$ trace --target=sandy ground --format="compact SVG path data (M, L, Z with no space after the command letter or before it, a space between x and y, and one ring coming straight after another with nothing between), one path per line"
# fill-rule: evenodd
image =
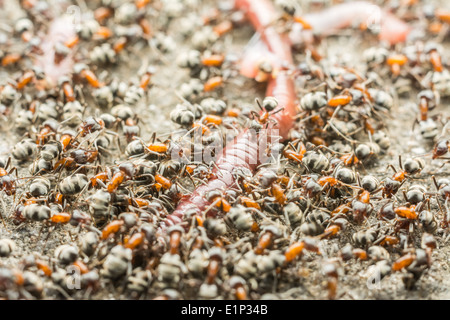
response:
M188 46L176 32L175 22L167 33L172 33L177 44L175 52L165 54L163 61L159 57L159 53L148 47L121 57L121 63L111 71L128 78L135 74L143 60L157 66L158 71L153 79L154 86L148 91L148 97L136 107L139 114L143 140L149 139L153 132L157 132L159 136L169 135L175 127L169 119L170 112L180 100L175 93L181 84L189 79L187 71L177 67L174 62L177 53ZM367 284L369 263L352 260L344 264L345 273L340 276L339 297L343 299L450 299L450 247L438 236L438 249L434 251L432 267L422 276L414 290L405 290L400 273L389 275L380 282L379 287L369 289ZM381 178L385 176L387 164L397 165L398 155L407 156L423 154L429 151L433 145L422 140L418 132L412 130L412 124L417 114L413 106L417 94L412 91L409 96L397 100L386 123L391 139L391 147L388 153L380 158L374 165L363 169ZM12 258L1 258L0 265L13 266L18 264L26 255L36 251L42 254L52 256L55 248L60 244L76 242L79 235L77 231L71 226L50 228L35 224L27 223L17 227L6 221L6 226L0 226L0 238L11 238L17 243L17 250ZM284 271L276 292L263 298L299 299L326 299L325 280L319 271L321 260L310 254L306 254L304 258ZM362 65L362 50L369 45L363 38L344 35L328 39L325 54L337 61L347 61L350 66L358 68ZM265 88L239 76L235 82L213 94L223 99L230 105L239 105L253 102L255 97L263 97ZM227 54L239 56L253 32L251 27L247 26L232 32L228 40L230 45L226 47ZM425 168L416 180L430 182L429 175L449 176L449 164L441 168L442 161L431 161L427 158ZM8 25L20 13L15 0L6 0L6 11L0 12L1 25ZM9 131L3 130L0 134L0 154L8 154L13 144L21 138ZM350 234L337 240L324 240L328 255L333 256L350 238ZM99 299L120 298L120 295L112 294L106 287L94 297ZM431 113L449 115L448 100L443 100L440 106ZM6 204L6 212L1 210L5 217L11 212L11 199L1 194ZM21 176L28 174L21 164L15 163ZM5 70L0 69L0 81L4 80ZM88 113L95 114L98 110L89 109ZM428 185L429 190L433 190L433 185Z

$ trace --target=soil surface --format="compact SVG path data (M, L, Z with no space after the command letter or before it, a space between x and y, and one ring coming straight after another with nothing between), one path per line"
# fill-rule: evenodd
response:
M177 65L176 61L179 54L193 46L189 37L184 37L181 33L183 19L189 16L206 14L217 5L214 1L200 1L192 0L185 2L184 10L175 16L164 33L172 38L175 48L164 52L154 45L138 43L121 54L116 63L96 70L101 79L103 71L114 75L125 82L138 83L138 72L145 65L155 65L156 71L151 80L152 84L143 97L133 108L138 117L142 141L150 141L154 132L160 140L168 139L179 126L170 120L170 112L183 100L180 96L181 85L191 79L188 70ZM391 164L398 168L398 157L407 158L418 156L424 160L425 166L421 172L413 177L403 188L413 183L425 185L429 192L436 192L430 176L450 179L450 165L443 160L431 160L431 152L438 138L427 140L422 138L417 125L413 125L418 116L417 105L417 88L409 87L404 95L397 95L389 79L381 78L383 88L394 96L394 104L388 113L383 114L383 129L389 136L391 145L387 152L378 156L370 163L359 166L355 169L361 176L371 174L382 180L393 173L387 166ZM440 228L436 231L437 248L433 250L431 267L425 270L413 289L406 290L403 280L405 272L391 273L374 285L369 284L371 278L370 267L374 262L353 259L339 264L339 281L337 299L450 299L450 246L447 240L448 231ZM87 231L70 225L58 226L49 226L42 223L25 223L15 226L10 218L28 185L26 181L18 189L15 197L7 196L2 192L0 210L4 219L0 229L0 239L12 239L17 247L11 256L0 258L0 267L13 268L20 266L26 256L37 254L44 257L54 257L56 248L63 244L76 244ZM308 252L284 269L281 276L272 284L273 290L265 290L264 294L256 293L249 296L256 299L327 299L327 279L322 272L322 262L329 257L335 257L345 244L352 243L352 234L378 220L373 214L364 225L351 225L339 238L321 240L322 256ZM362 53L368 48L378 44L376 36L353 29L346 29L322 40L319 49L320 54L326 57L329 65L337 64L364 73L367 67ZM264 99L265 85L238 75L238 64L231 63L230 80L222 87L204 96L223 99L229 107L252 105L255 110L254 99ZM125 291L121 290L119 285L106 281L96 293L76 292L55 293L51 278L42 277L45 290L42 299L76 298L107 299L133 298ZM247 22L224 36L214 47L215 51L224 53L229 61L238 61L255 32ZM19 110L18 105L13 113L0 118L0 155L9 156L13 147L23 136L14 130L14 118ZM26 15L17 0L4 0L0 15L0 37L10 34L16 20ZM439 137L450 138L447 124L450 117L449 98L442 95L439 105L430 112L430 116L439 115ZM8 78L17 79L24 70L14 67L0 68L0 85L5 84ZM95 103L92 96L86 95L87 106L84 116L96 116L104 112ZM104 164L118 163L128 158L120 150L112 149L113 155L104 157ZM185 299L197 298L193 293L192 279L185 279L180 294ZM19 177L29 177L28 164L13 160ZM450 62L448 33L443 41L442 62ZM153 298L161 292L155 284L146 296L140 298ZM441 215L435 197L431 197L430 206L437 215ZM297 64L305 60L304 50L293 54ZM308 1L297 1L306 13L311 5ZM388 78L389 68L374 71ZM389 251L396 257L401 257L401 249ZM379 210L384 201L378 201L374 207L374 212ZM299 83L298 91L300 99L305 90ZM231 231L229 241L236 239L236 234ZM85 4L80 1L75 4L85 10ZM416 247L420 247L420 235L415 240ZM176 1L155 1L159 3L180 3ZM87 7L94 9L95 5L89 1ZM155 12L151 14L156 21L159 15ZM191 191L192 186L187 182L185 187ZM125 139L121 137L121 144L126 145ZM400 191L397 198L404 199ZM248 286L253 287L250 280ZM362 139L368 140L366 135Z

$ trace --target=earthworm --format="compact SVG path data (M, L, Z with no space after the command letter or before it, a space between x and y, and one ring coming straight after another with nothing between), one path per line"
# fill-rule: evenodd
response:
M411 29L407 24L390 13L382 9L378 6L369 2L363 1L355 1L336 5L322 11L315 13L305 14L302 18L311 26L314 33L324 36L332 34L336 31L353 25L357 22L362 23L367 25L372 23L379 24L380 29L379 36L379 40L388 42L394 44L405 41ZM292 28L289 37L293 45L301 44L305 41L305 37L311 36L311 31L303 30L301 24L295 23Z
M200 214L210 204L207 199L207 192L214 190L225 190L234 185L233 171L237 169L247 169L254 172L259 164L258 155L258 140L268 138L269 142L273 142L273 137L280 135L282 139L286 139L289 131L293 124L296 111L296 97L293 79L281 71L276 77L269 80L266 95L276 97L279 106L283 107L282 111L271 115L270 118L273 122L269 124L264 135L258 134L251 130L246 130L226 146L216 163L214 171L216 178L211 179L207 184L197 187L192 194L182 199L173 213L168 216L160 225L160 231L164 231L167 226L181 223L184 214L188 211ZM277 33L267 22L272 21L275 16L275 9L268 0L237 0L236 8L245 11L254 27L261 35L269 50L281 61L292 62L292 57L288 38Z
M55 60L55 46L59 43L63 44L66 41L75 37L76 35L75 27L71 18L67 15L63 15L63 16L55 18L50 24L48 32L42 41L40 48L43 54L36 57L36 66L40 67L44 72L49 82L49 86L53 86L57 85L59 79L63 76L68 76L72 71L74 62L72 49L69 54L60 61Z
M267 63L274 69L280 69L282 66L276 55L270 51L265 42L259 39L253 43L249 43L244 51L242 56L240 60L240 74L248 78L256 78L259 71L259 65L263 62Z
M336 32L337 30L346 28L355 24L355 22L368 23L375 23L379 22L380 31L379 36L380 40L393 44L404 42L411 29L407 24L390 13L386 12L376 5L363 1L345 3L336 5L316 13L303 14L302 19L312 26L312 30L304 30L300 23L294 23L291 31L289 34L289 41L291 45L297 45L307 43L312 41L313 31L315 35L323 36L328 36ZM279 69L289 61L281 61L273 49L275 42L270 43L273 46L268 46L265 41L258 40L246 49L241 60L241 74L250 78L255 78L258 72L258 63L264 61L268 63L275 69ZM269 17L264 15L261 9L248 16L251 21L256 20L257 28L261 29L263 26L274 22L275 16ZM285 41L285 45L281 47L279 51L283 52L287 50L286 46L288 42ZM259 15L259 20L255 17Z

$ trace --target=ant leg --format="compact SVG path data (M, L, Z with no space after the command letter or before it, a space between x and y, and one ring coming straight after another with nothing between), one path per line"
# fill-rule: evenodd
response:
M406 191L404 190L402 190L403 195L405 202L407 202L407 198Z
M9 168L11 161L11 156L9 156L7 162L5 166L5 170L7 170Z
M98 165L100 165L101 167L102 163L101 160L101 156L99 152L97 155L97 160L95 161L98 161Z
M153 132L150 138L151 143L153 144L155 142L156 138L156 132Z
M96 183L98 183L102 188L106 189L107 188L106 184L102 181L98 179L96 179Z
M8 173L8 175L12 173L14 170L15 172L16 178L18 178L18 171L16 167L15 167L11 168L11 169Z
M328 128L328 126L332 126L332 121L337 113L338 114L339 110L340 111L341 108L340 104L334 111L332 115L329 120L328 120L326 125L324 126L323 131L326 131ZM334 128L334 125L333 126Z
M436 179L434 175L432 175L432 179L437 191L439 191L439 187L437 183Z
M394 173L398 173L397 172L393 165L391 164L390 163L387 167L387 168L391 168L394 172Z

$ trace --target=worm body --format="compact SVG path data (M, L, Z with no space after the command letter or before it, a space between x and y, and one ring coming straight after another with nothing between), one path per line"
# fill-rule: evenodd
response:
M304 30L299 22L294 24L288 38L281 37L273 37L274 28L265 28L277 18L267 13L265 7L258 8L250 7L246 1L238 1L247 13L249 19L261 33L263 39L256 41L249 47L245 51L241 60L240 70L241 74L249 78L255 78L258 72L258 64L264 61L269 64L275 69L279 69L291 62L288 52L290 45L299 45L313 41L313 31L316 35L323 36L328 36L334 33L338 30L352 26L358 23L367 25L374 24L378 24L379 30L379 40L394 44L405 41L411 29L407 24L390 13L384 11L378 6L368 2L360 1L336 5L319 12L306 14L301 18L311 25L312 30ZM282 44L278 43L282 40Z
M55 57L56 54L55 47L58 43L62 44L69 39L75 37L76 33L74 24L70 17L66 15L53 19L49 27L49 30L40 47L42 54L37 57L36 64L39 67L44 71L50 86L55 86L60 78L63 76L67 76L71 73L73 65L74 64L72 51L60 61Z
M246 130L237 137L225 148L216 163L215 173L217 177L211 180L206 184L199 187L189 196L181 200L174 212L161 223L160 230L164 230L169 225L181 223L184 213L189 212L199 214L210 204L206 196L209 191L216 190L225 190L233 186L235 182L234 172L239 169L247 169L254 172L260 163L259 154L259 141L266 140L270 143L281 138L286 139L289 131L293 124L293 118L296 112L295 102L296 96L292 77L280 71L277 77L270 79L265 96L274 96L283 110L271 116L272 121L263 134L257 134L252 130ZM290 45L287 38L278 34L273 27L267 26L274 17L274 9L268 1L245 0L236 2L237 8L246 12L255 29L261 33L265 44L278 60L292 62L292 56L290 50Z
M291 64L293 62L290 45L290 41L288 36L279 34L271 24L276 21L277 17L275 9L269 1L247 0L238 0L235 2L236 8L244 12L255 29L260 34L265 46L272 55L273 59L280 63L280 64L287 63Z
M240 63L240 74L248 78L255 78L259 71L259 64L264 62L269 64L273 68L278 70L281 66L281 62L277 59L276 55L269 51L268 47L262 40L258 40L246 48L242 56Z
M338 30L354 25L357 23L368 25L372 24L379 25L379 39L393 44L404 42L411 29L407 24L390 13L383 10L378 6L368 2L362 1L349 2L333 6L320 12L307 14L302 17L305 21L311 25L313 32L320 35L326 36L332 34ZM289 35L290 41L294 44L301 44L311 31L304 30L300 24L295 23Z

